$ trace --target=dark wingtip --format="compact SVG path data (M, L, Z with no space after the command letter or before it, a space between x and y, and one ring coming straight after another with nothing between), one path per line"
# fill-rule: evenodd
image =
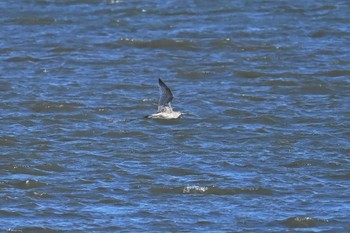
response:
M159 77L159 84L164 83Z

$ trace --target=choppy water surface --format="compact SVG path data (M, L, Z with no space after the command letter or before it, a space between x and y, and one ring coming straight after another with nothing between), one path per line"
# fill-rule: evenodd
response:
M122 1L67 1L34 0L30 1L3 1L0 5L0 55L1 59L0 84L0 232L214 232L350 232L349 214L350 210L350 93L350 1ZM183 118L169 121L144 119L145 115L156 112L158 94L157 78L162 78L173 90L175 97L173 103L175 110L185 112Z

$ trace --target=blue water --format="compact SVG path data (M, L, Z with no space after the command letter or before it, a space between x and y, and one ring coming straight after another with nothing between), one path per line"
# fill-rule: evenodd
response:
M33 0L0 2L0 224L0 232L311 232L349 232L350 140L350 3L346 1L184 1L98 1L90 0L68 1ZM182 118L174 120L157 120L143 118L157 111L158 91L158 78L162 78L174 94L173 109L184 113Z

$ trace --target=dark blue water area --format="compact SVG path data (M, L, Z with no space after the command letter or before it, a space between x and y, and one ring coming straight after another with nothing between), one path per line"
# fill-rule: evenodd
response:
M350 140L350 3L346 1L178 1L158 1L88 0L68 1L30 0L0 2L0 232L349 232ZM143 118L157 111L159 77L169 86L174 95L172 107L183 114L179 119L165 120Z

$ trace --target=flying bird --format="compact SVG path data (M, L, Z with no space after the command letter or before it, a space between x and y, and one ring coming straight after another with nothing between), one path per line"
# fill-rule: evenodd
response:
M148 118L169 119L174 119L178 118L183 114L180 112L172 111L171 102L173 99L173 95L169 87L160 79L159 78L160 95L158 103L158 109L157 113L145 116Z

